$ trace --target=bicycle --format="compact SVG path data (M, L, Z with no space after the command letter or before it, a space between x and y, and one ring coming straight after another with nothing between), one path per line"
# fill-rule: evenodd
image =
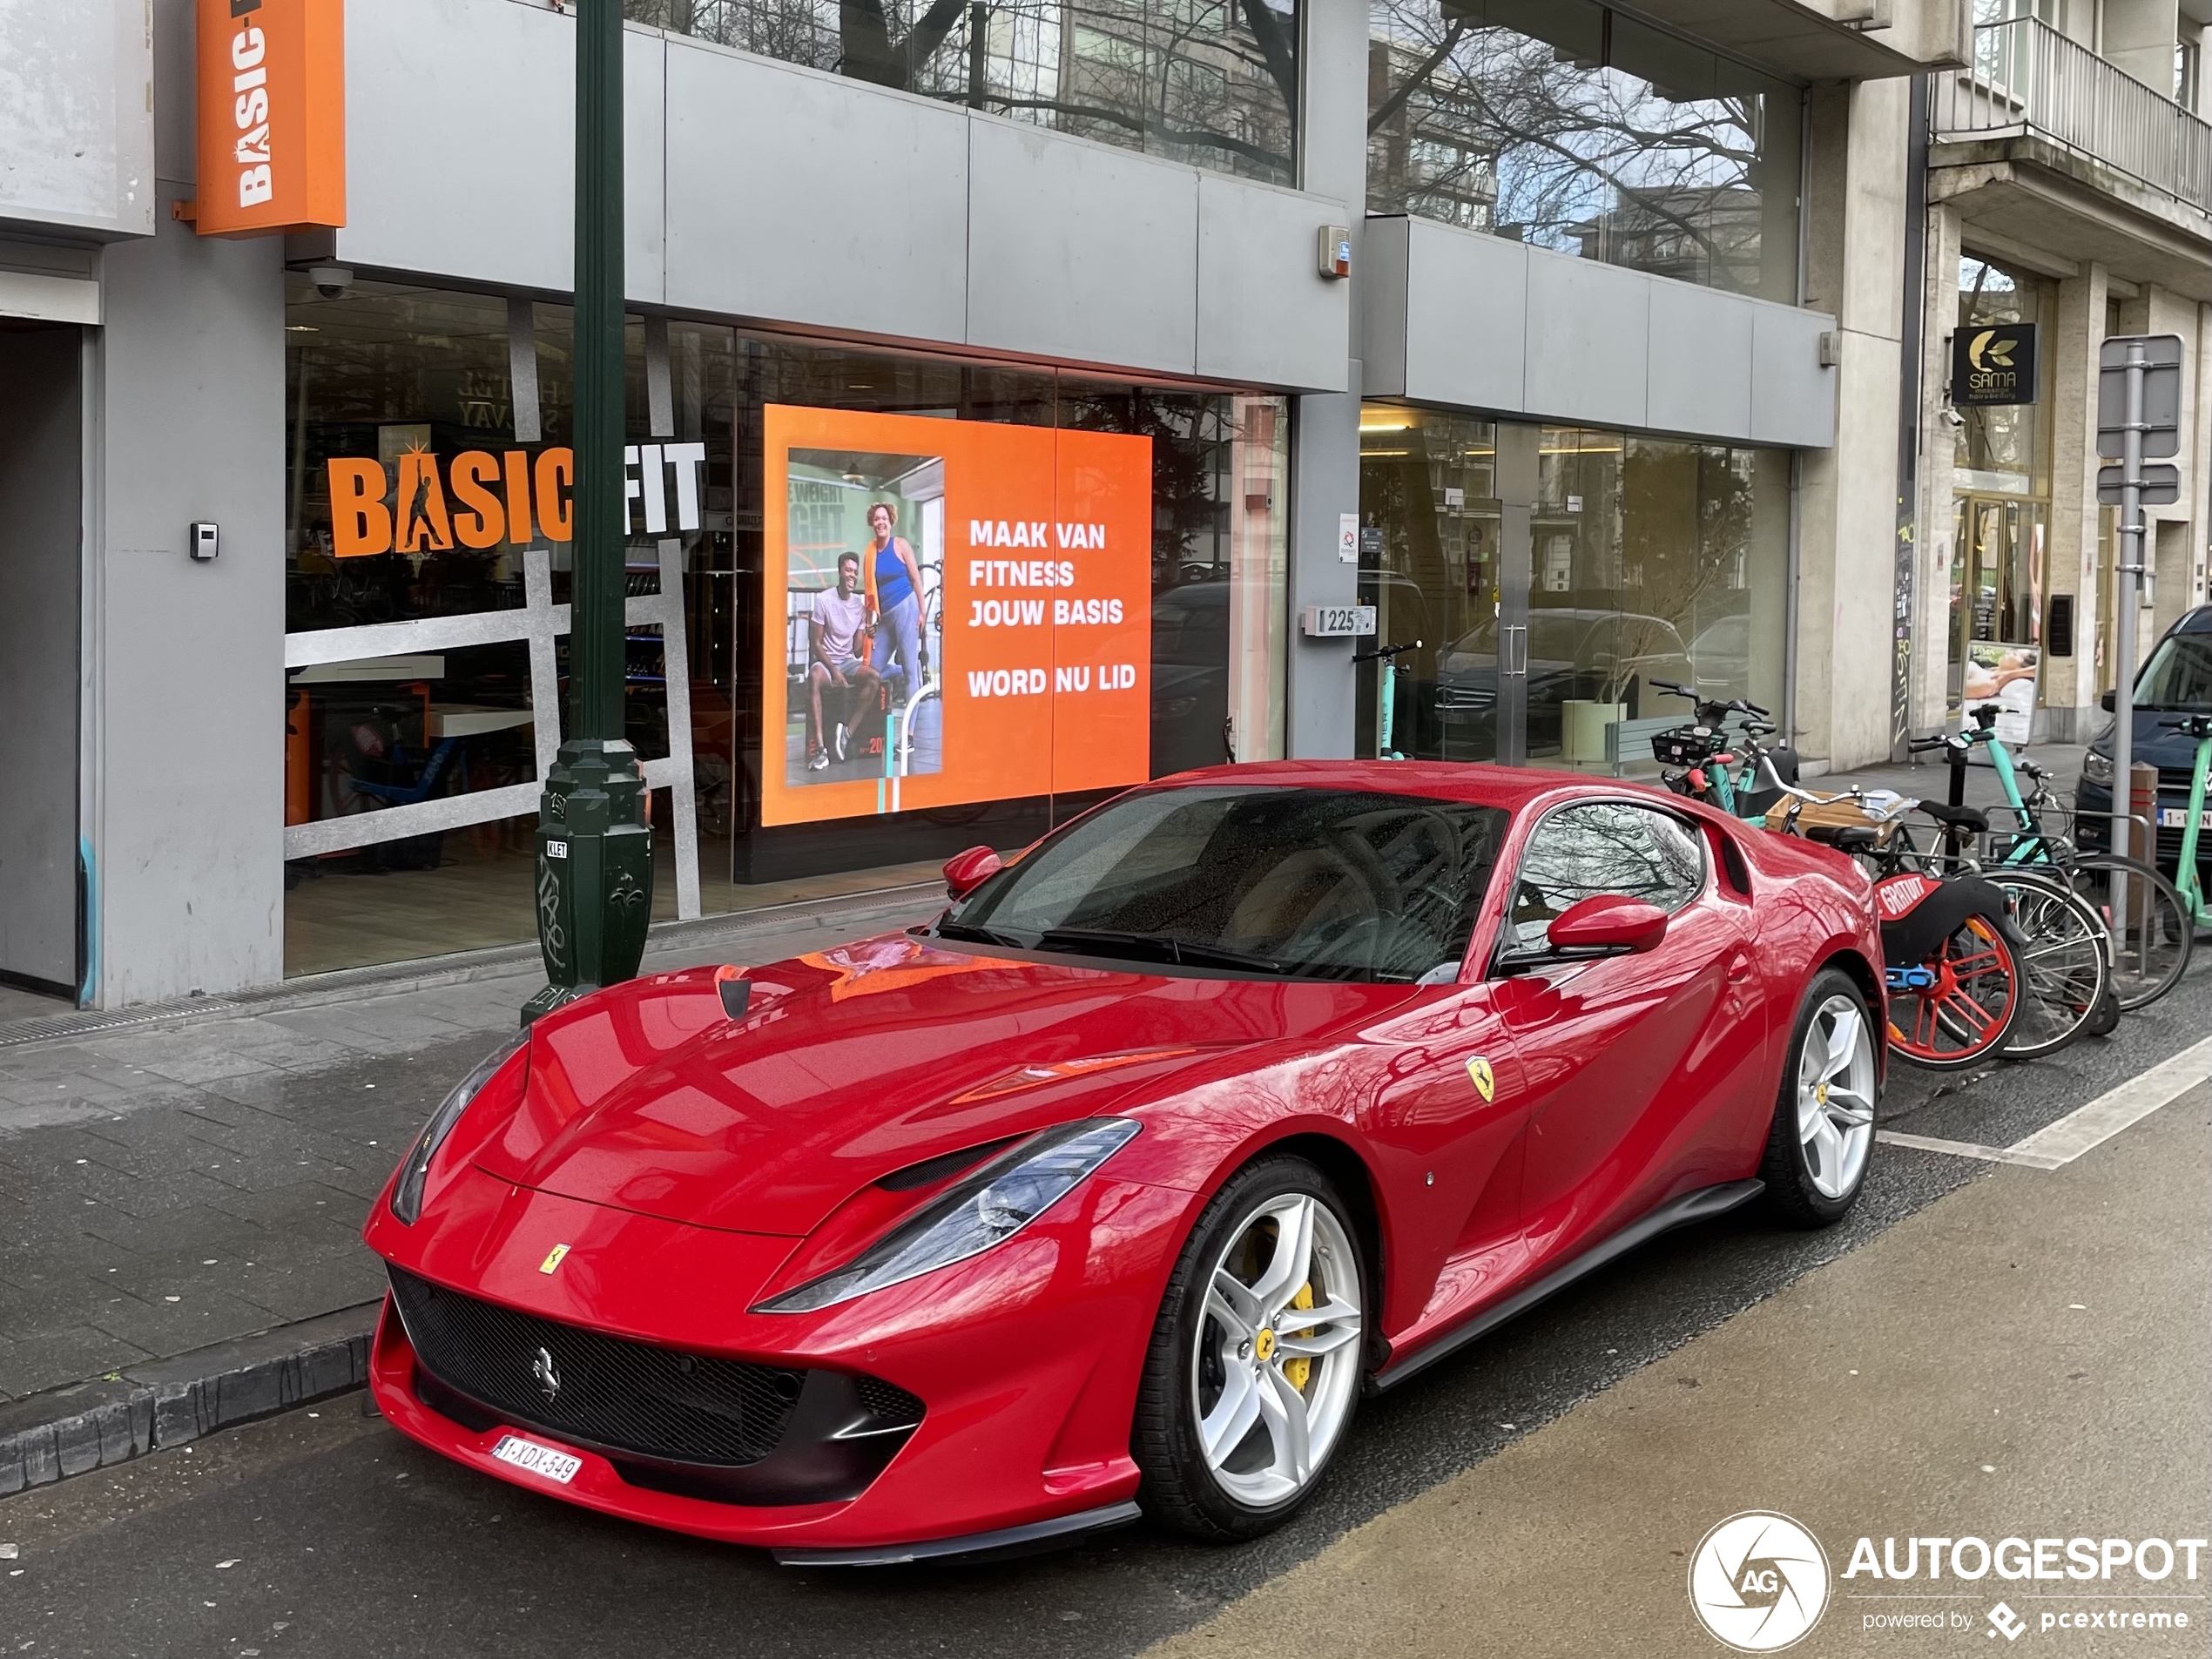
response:
M1967 754L1974 745L1986 746L1995 772L2015 827L1992 840L1985 869L2044 871L2062 879L2096 911L2109 938L2113 988L2122 1012L2145 1008L2172 989L2185 971L2194 942L2181 893L2155 866L2121 853L2082 852L2069 836L2052 833L2043 822L2046 813L2071 815L2050 789L2050 773L2027 758L2013 756L1995 732L1996 705L1977 708L1959 739L1919 739L1920 749L1950 745L1952 774L1950 802L1944 813L1956 821L1946 826L1946 844L1954 849L1965 833L1990 833L1987 813L1963 806L1964 775ZM2034 792L2024 796L2019 779L2026 775Z
M1406 644L1379 648L1371 651L1354 654L1351 659L1354 664L1372 661L1379 663L1377 720L1377 759L1387 760L1404 760L1407 756L1392 748L1398 669L1395 658L1421 649L1423 641L1417 639Z
M2181 719L2162 721L2161 725L2195 739L2196 748L2187 807L2164 810L2160 814L2160 827L2173 827L2168 820L2177 810L2182 818L2175 878L2173 884L2177 898L2184 903L2184 938L2192 940L2195 928L2212 929L2212 901L2208 901L2197 861L2200 835L2207 822L2208 779L2212 777L2212 715L2192 715Z
M1759 741L1778 732L1768 710L1746 699L1708 700L1678 683L1654 679L1649 683L1662 693L1689 698L1694 705L1693 723L1653 735L1652 753L1662 766L1682 769L1662 772L1662 783L1676 792L1706 800L1734 817L1762 819L1778 798L1782 786L1797 782L1795 756L1787 756L1789 775L1785 779L1770 749ZM1731 746L1725 728L1730 715L1743 716L1740 738Z
M1873 883L1884 948L1888 1043L1902 1060L1930 1070L1966 1069L2005 1050L2028 1005L2024 949L2003 894L1993 884L1963 870L1940 876L1920 870L1892 868ZM1783 786L1782 823L1767 820L1777 832L1819 841L1858 857L1889 858L1880 846L1890 820L1872 819L1858 793L1823 797L1793 786ZM1844 810L1838 819L1806 825L1802 815L1808 806ZM1889 818L1910 806L1897 797ZM1852 813L1869 821L1848 822Z
M1949 801L1912 803L1941 827L1940 852L1933 855L1933 869L1947 875L1973 874L2000 894L2009 918L2022 943L2022 961L2029 995L2006 1049L2010 1057L2032 1060L2056 1053L2082 1035L2107 1035L2116 1025L2121 1009L2112 981L2112 941L2102 914L2073 887L2059 867L1992 865L1974 856L1973 845L1987 830L1986 813L1963 804L1965 759L1981 733L1917 739L1907 746L1915 752L1947 749L1952 773ZM1931 855L1923 853L1902 825L1878 856L1885 869L1930 868Z

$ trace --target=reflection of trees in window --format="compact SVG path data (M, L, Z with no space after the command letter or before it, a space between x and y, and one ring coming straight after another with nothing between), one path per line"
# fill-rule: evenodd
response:
M1132 149L1278 183L1291 183L1298 26L1294 1L1278 7L1270 0L624 0L625 15L634 20L791 62L953 102Z
M1795 91L1677 40L1577 0L1370 0L1369 210L1405 212L1732 291L1793 300L1798 122Z
M1649 901L1671 913L1694 899L1703 885L1703 858L1696 837L1673 819L1643 808L1608 803L1592 803L1560 809L1544 819L1518 871L1510 917L1521 948L1541 946L1548 923L1582 900L1598 894L1620 894Z

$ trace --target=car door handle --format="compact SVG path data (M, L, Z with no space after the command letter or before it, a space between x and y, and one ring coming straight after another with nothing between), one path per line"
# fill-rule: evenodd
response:
M1732 982L1741 982L1753 977L1754 967L1749 957L1740 954L1732 959L1729 967L1727 977Z

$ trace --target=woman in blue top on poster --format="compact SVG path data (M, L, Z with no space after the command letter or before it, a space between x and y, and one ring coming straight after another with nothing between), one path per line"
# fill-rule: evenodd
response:
M864 558L868 593L874 624L871 664L878 675L887 677L894 653L906 674L905 695L910 699L925 684L928 669L921 638L921 577L910 543L895 534L896 511L889 503L879 502L868 508L867 519L873 541Z

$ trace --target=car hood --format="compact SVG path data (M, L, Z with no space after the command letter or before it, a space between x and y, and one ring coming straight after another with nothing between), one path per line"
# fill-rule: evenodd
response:
M755 968L745 1016L727 1018L711 968L634 981L542 1018L534 1031L527 1086L505 1124L489 1127L473 1156L481 1169L517 1185L703 1227L803 1237L860 1187L909 1165L1103 1110L1225 1049L1315 1035L1374 1010L1380 986L1180 977L1011 959L892 935Z

